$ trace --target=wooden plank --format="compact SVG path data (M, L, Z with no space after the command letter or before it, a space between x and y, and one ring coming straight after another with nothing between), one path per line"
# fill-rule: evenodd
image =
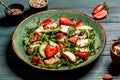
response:
M112 64L111 66L111 60L110 56L101 56L92 64L84 68L71 71L65 72L51 72L43 71L31 68L31 67L27 65L22 61L20 60L14 55L15 56L0 56L0 80L4 79L5 80L15 80L17 76L19 79L26 80L35 80L33 79L37 80L41 79L46 80L98 80L98 78L101 78L104 74L108 73L113 75L114 76L114 80L119 80L119 74L116 73L120 73L120 69L118 68L114 65ZM47 74L47 78L46 76Z
M110 55L110 46L114 40L116 40L120 37L119 33L120 35L120 27L119 29L120 26L117 26L120 24L118 23L101 23L101 24L103 27L106 33L106 45L103 53L101 54L104 55Z
M0 56L0 80L21 80L19 79L18 78L14 72L12 70L9 65L7 59L6 61L6 56Z

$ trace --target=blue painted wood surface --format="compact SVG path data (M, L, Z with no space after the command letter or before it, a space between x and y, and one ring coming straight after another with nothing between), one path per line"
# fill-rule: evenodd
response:
M106 2L109 8L109 12L108 16L104 19L100 20L97 21L100 22L106 32L107 39L106 41L106 45L104 51L103 51L101 56L91 65L88 66L83 69L68 72L64 73L50 73L42 71L37 70L30 67L24 63L20 60L18 58L14 53L11 46L11 40L12 34L17 25L11 25L7 23L10 23L6 20L5 19L6 17L4 11L5 8L1 5L0 6L0 80L97 80L103 76L104 74L108 73L112 75L113 75L113 80L120 80L120 68L116 67L112 62L111 60L109 48L111 43L120 36L120 0L49 0L49 4L48 9L68 9L75 10L83 12L92 17L92 13L91 15L92 10L97 4L101 3ZM24 5L25 6L25 10L27 10L29 9L28 2L30 0L4 0L4 2L5 2L9 5L13 3L20 3Z

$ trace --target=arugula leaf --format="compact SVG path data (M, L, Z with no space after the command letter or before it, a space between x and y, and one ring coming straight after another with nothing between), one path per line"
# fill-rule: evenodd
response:
M75 31L76 30L75 27L71 26L70 26L68 30L68 32L67 36L69 37L73 36L73 34Z

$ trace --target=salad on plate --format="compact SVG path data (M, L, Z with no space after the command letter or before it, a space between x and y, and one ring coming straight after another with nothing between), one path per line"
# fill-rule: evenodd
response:
M98 49L99 47L96 48L95 45L95 40L97 36L95 31L93 27L89 25L84 24L84 23L81 19L76 21L71 19L69 17L62 15L57 20L53 20L49 18L44 19L44 20L36 22L37 25L36 28L32 28L28 30L26 35L24 37L23 43L26 51L26 55L27 53L31 63L32 64L38 66L42 68L49 69L60 69L64 67L65 68L71 68L88 60L90 56L92 56L96 54L96 49Z

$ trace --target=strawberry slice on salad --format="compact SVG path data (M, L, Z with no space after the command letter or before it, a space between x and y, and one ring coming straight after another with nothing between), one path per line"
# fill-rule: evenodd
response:
M74 36L69 38L68 41L73 43L77 41L75 40L77 40L79 36L78 35L74 35Z
M38 33L34 33L33 37L30 39L30 42L36 42L38 40L39 36L39 34Z
M59 51L58 46L48 45L45 50L45 53L48 58L49 58L53 57L56 53L57 55L58 49Z
M61 50L66 47L61 43L59 43L59 46Z
M76 52L75 54L81 58L85 60L87 60L89 56L88 52Z
M80 27L82 24L82 20L78 20L75 25L75 27Z
M59 20L59 23L62 25L66 25L71 26L69 25L74 25L74 22L69 18L65 16L61 16Z
M33 56L31 60L31 62L34 62L39 64L43 64L45 63L41 60L40 59L39 57L35 56Z
M52 23L52 20L48 18L48 19L43 20L40 24L41 26L45 26Z
M103 4L99 4L94 8L92 12L94 17L97 19L101 19L106 17L108 13L108 9L106 3L104 2Z
M57 32L55 36L57 37L55 38L59 38L65 35L63 34L65 33L60 32L58 34Z

